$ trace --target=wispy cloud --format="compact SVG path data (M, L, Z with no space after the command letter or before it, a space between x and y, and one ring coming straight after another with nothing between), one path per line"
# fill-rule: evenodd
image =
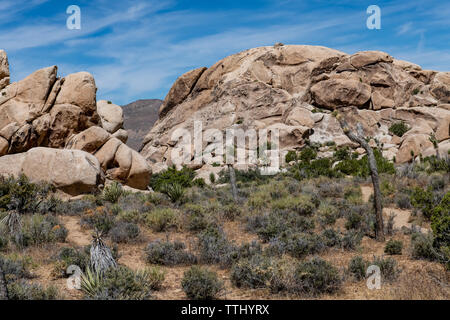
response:
M406 3L380 2L383 29L379 31L366 29L366 8L351 1L336 6L327 1L298 2L290 1L249 0L238 6L233 0L229 5L210 2L203 6L181 0L135 1L82 0L82 29L78 31L65 29L66 11L48 13L40 9L56 0L2 0L0 4L0 44L9 54L14 79L17 80L38 68L57 63L62 74L86 70L95 75L99 98L106 98L122 104L138 98L163 98L177 76L193 68L208 66L230 54L256 46L272 45L277 43L324 45L351 53L360 50L382 50L402 59L408 59L429 68L448 70L450 65L450 43L449 33L445 28L449 24L442 14L449 11L449 6L433 0L441 9L435 11L431 5L416 0ZM3 12L10 10L8 17L17 23L10 23L1 19Z

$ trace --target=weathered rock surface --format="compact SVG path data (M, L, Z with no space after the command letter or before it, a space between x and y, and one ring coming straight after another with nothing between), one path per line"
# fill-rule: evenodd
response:
M92 178L94 174L92 170L87 170L86 163L95 158L94 165L103 169L107 175L112 169L121 174L111 176L134 188L146 189L152 171L142 156L125 145L129 134L123 129L123 115L122 108L106 101L96 101L96 87L94 77L86 72L71 74L64 78L58 78L56 65L36 71L21 81L9 84L9 66L5 51L0 51L0 159L11 168L2 168L6 172L15 173L17 170L27 175L32 173L29 168L38 169L48 161L48 168L40 173L36 172L30 178L38 178L54 184L59 188L71 194L90 190L100 180ZM99 163L94 154L101 154L101 148L113 139L120 143L115 151L121 149L120 155L129 155L127 160L113 152L105 163L103 157ZM74 182L62 174L66 165L67 175L73 175ZM52 164L58 165L54 178L51 174ZM27 160L26 164L30 168L20 167L23 159ZM92 154L88 157L82 158L83 151ZM12 159L17 159L19 165L14 167ZM74 172L78 168L87 172ZM36 165L30 162L36 158ZM37 147L48 147L52 149Z
M367 136L372 137L386 145L382 152L398 162L407 162L412 149L417 156L430 146L423 137L434 134L440 143L448 140L450 115L448 107L450 92L449 73L424 70L412 63L394 59L388 53L373 51L361 52L351 55L328 48L311 46L279 46L255 48L225 58L207 69L196 69L181 76L174 84L160 110L160 118L144 139L144 146L141 153L155 170L173 163L172 150L181 145L181 139L173 139L172 135L179 129L187 129L193 138L194 121L201 121L203 133L210 129L225 130L229 128L242 129L267 129L275 127L280 130L280 147L282 151L302 148L306 139L319 143L334 142L339 146L356 146L347 137L331 114L336 109L345 115L351 127L361 123ZM388 132L391 125L401 121L406 122L412 129L403 139ZM202 141L203 147L211 143ZM414 142L415 135L420 141Z
M103 182L102 174L99 162L94 156L86 152L75 150L63 150L39 147L29 150L28 152L0 157L0 175L12 175L17 177L21 174L25 175L33 182L45 182L50 183L69 195L76 195L93 191Z

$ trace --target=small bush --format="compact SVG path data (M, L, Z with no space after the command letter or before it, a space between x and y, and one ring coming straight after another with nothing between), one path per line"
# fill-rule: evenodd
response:
M66 272L68 267L72 265L78 266L81 270L85 270L89 264L90 256L89 251L85 250L80 250L75 248L69 247L61 248L56 258L57 262L53 271L52 270L52 275L57 278L64 277L68 276Z
M185 215L187 220L185 225L187 230L196 232L201 231L207 228L210 224L214 224L215 220L212 216L208 214L203 206L195 204L187 204L184 209Z
M109 235L110 236L112 241L116 243L127 243L134 240L138 238L140 231L139 227L135 223L119 222L115 227L110 230Z
M399 137L402 137L406 132L410 130L409 126L406 123L402 122L399 122L392 124L390 128L389 127L389 132Z
M356 256L350 260L348 268L348 271L353 278L358 281L365 279L366 275L366 272L369 265L369 262L365 260L360 256Z
M188 188L192 186L195 176L195 171L184 166L181 170L177 170L174 166L169 168L165 171L159 173L153 174L150 181L150 185L153 190L156 191L165 193L166 189L167 189L166 185L178 185L184 188Z
M435 238L435 246L439 247L444 246L450 246L450 192L447 192L439 204L439 205L434 208L431 218L431 227L433 231Z
M417 188L414 188L411 196L411 204L412 204L414 208L419 209L426 218L430 219L435 205L432 191L430 187L425 190L419 187L415 187Z
M395 259L388 257L389 258L378 257L374 257L374 259L371 263L371 265L375 265L379 267L381 272L381 274L384 278L385 279L389 281L395 280L398 276L400 272L397 262Z
M222 229L214 226L210 226L198 235L198 245L200 253L200 262L209 264L220 263L226 265L227 263L226 259L229 257L230 252L234 250L234 246L229 242L225 234Z
M434 238L433 235L429 234L413 233L411 236L411 253L413 258L418 259L423 259L431 261L435 261L439 260L439 251L433 246L434 242Z
M117 203L119 199L123 193L122 185L115 181L114 182L104 188L102 195L102 198L106 201L113 203Z
M285 157L285 162L288 163L295 161L297 161L298 157L297 158L297 153L294 151L290 150L290 152L289 150Z
M386 244L384 250L385 253L391 255L400 255L402 254L403 244L401 241L390 239Z
M156 208L146 215L145 219L146 223L153 231L158 232L165 232L171 230L177 230L179 227L179 222L180 216L179 212L173 209L167 208Z
M409 195L402 193L398 193L400 194L396 194L395 198L395 202L398 208L403 209L411 209L412 207Z
M192 254L186 251L184 243L176 241L177 242L171 242L167 241L163 242L159 240L151 242L145 250L147 262L154 264L171 266L178 265L187 265L192 264L197 262L197 258Z
M272 276L272 272L271 268L273 261L269 258L259 254L260 255L255 255L249 258L242 259L233 265L231 269L231 280L234 285L239 288L241 287L248 288L263 288L268 286L270 282Z
M162 187L161 191L167 195L172 202L183 202L185 195L185 190L181 184L177 183L173 183L171 184L166 184Z
M317 153L314 149L310 147L306 147L300 152L299 159L303 161L309 162L317 157Z
M293 276L294 283L292 289L294 292L302 294L315 295L326 293L333 293L339 290L342 282L341 278L337 269L328 262L319 258L314 258L309 261L300 263L297 267Z
M68 230L62 225L61 225L56 217L48 215L43 216L38 214L33 215L24 220L22 228L22 236L18 244L25 246L27 246L47 243L54 242L64 242L67 236Z
M188 298L195 300L207 300L216 299L224 289L223 282L219 281L216 273L200 267L194 266L184 273L184 276L182 280L182 287Z
M58 292L56 288L52 286L45 288L38 284L33 284L23 280L19 280L21 281L14 282L8 285L8 296L10 300L58 300Z

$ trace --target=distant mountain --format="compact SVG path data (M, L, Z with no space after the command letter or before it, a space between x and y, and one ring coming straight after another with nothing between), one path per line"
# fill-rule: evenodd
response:
M142 144L143 139L153 126L158 119L158 112L163 101L158 99L148 99L146 100L139 100L124 106L122 106L124 115L124 127L127 131L129 136L127 145L138 151Z

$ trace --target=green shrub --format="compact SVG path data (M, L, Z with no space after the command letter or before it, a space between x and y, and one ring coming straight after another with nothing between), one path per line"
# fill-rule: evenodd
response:
M102 193L102 198L106 201L113 203L117 203L119 199L122 195L124 192L121 184L115 181L109 185L105 187Z
M403 244L401 241L397 240L392 240L391 238L386 244L384 250L385 253L391 255L400 255L402 254Z
M431 261L437 261L440 259L439 252L434 246L434 238L432 234L413 233L411 236L411 254L413 258L418 259L423 259Z
M158 232L165 232L171 230L177 230L179 227L180 221L180 213L176 210L169 208L156 208L150 212L146 215L145 222L153 231Z
M435 238L435 246L439 247L444 246L450 246L450 192L447 192L439 204L439 205L434 208L431 218L431 227L433 231Z
M58 300L58 292L56 287L51 286L47 288L43 288L41 285L37 284L30 283L22 280L8 284L8 296L10 300Z
M204 188L206 185L206 183L204 179L202 178L198 178L193 181L193 185L198 187L200 188Z
M112 228L109 233L109 235L114 243L128 243L132 241L137 239L140 234L140 230L138 226L134 223L130 222L120 222Z
M19 245L27 246L47 243L54 242L64 242L67 236L68 231L64 226L60 224L58 219L54 216L47 215L43 216L43 215L36 214L23 220L22 233L21 231L22 236L19 240Z
M335 224L338 217L338 212L336 207L328 203L321 203L317 211L317 216L321 225L324 226L330 226Z
M186 217L186 222L185 226L188 231L195 231L193 232L201 231L208 227L210 224L214 224L215 220L210 214L208 214L203 206L195 204L186 204L184 210Z
M433 192L432 193L431 187L429 187L425 190L419 187L415 187L413 190L411 197L411 204L412 204L414 208L419 209L426 218L430 219L435 205L434 201Z
M184 188L188 188L193 185L193 181L195 177L195 171L184 166L181 170L178 170L173 166L164 171L152 175L150 182L150 185L153 190L156 191L165 193L167 185L178 185Z
M344 148L340 148L334 153L334 157L337 161L348 160L350 159L350 153L348 148L346 147Z
M316 208L315 204L311 201L311 197L304 195L300 195L296 197L292 196L273 201L272 204L272 208L278 210L284 210L291 211L303 216L308 216L313 214Z
M104 207L98 207L94 210L87 210L81 218L80 221L80 225L83 227L87 227L98 230L106 234L115 226L116 222L115 218L110 210Z
M410 130L409 126L406 123L402 122L399 122L392 124L390 128L389 127L389 132L399 137L402 137L406 132Z
M207 300L216 299L224 289L224 285L223 282L219 281L216 273L203 268L196 266L194 266L185 272L181 283L183 290L186 294L189 299L198 300Z
M398 276L400 272L398 265L396 260L390 257L386 258L380 257L374 257L374 259L371 263L371 265L375 265L379 267L382 275L385 280L391 281L395 280Z
M161 191L167 195L173 203L174 202L182 202L184 199L185 195L185 191L182 185L178 183L174 183L172 184L165 184L161 189Z
M303 161L309 162L317 157L317 153L313 148L309 147L306 147L300 152L299 159Z
M196 263L197 259L194 255L186 251L184 243L178 241L172 242L167 241L163 242L159 240L151 242L145 250L147 262L154 264L171 266L178 265L187 265L191 264Z
M368 159L367 155L364 155L360 160L354 159L343 160L335 166L335 171L348 175L363 177L368 177L370 174ZM389 174L395 174L395 169L393 163L382 156L382 153L378 149L374 149L374 154L377 166L378 172L380 174L384 173Z
M221 228L212 225L203 231L198 235L198 246L200 254L200 260L202 263L211 264L220 263L226 266L227 262L226 260L230 253L230 252L234 250L234 246L229 242L225 234Z
M369 262L365 260L360 256L356 256L351 259L349 263L348 270L348 271L353 278L358 281L365 279L366 275L366 272L369 265Z
M285 162L288 163L295 161L297 161L298 157L297 158L297 153L294 151L290 150L290 152L289 150L285 157Z
M272 276L272 271L271 267L273 263L272 259L259 254L251 257L242 259L233 265L231 269L231 280L234 285L239 288L241 287L248 288L263 288L268 286Z
M213 185L216 181L216 177L214 173L212 171L209 176L210 181Z
M341 278L337 269L328 262L320 258L314 258L306 262L301 262L297 267L294 273L293 278L294 281L292 289L294 292L302 294L315 295L326 293L333 293L339 290L342 282Z
M151 297L152 288L155 284L154 274L146 270L136 272L126 267L121 266L116 268L111 268L102 275L96 274L89 270L82 278L82 290L87 298L95 300L145 300ZM159 281L159 278L155 280Z
M59 278L68 276L67 272L67 268L72 265L78 266L81 270L85 270L88 267L90 259L90 255L89 251L85 249L81 250L75 248L69 247L62 247L56 257L56 263L52 273L53 277Z

